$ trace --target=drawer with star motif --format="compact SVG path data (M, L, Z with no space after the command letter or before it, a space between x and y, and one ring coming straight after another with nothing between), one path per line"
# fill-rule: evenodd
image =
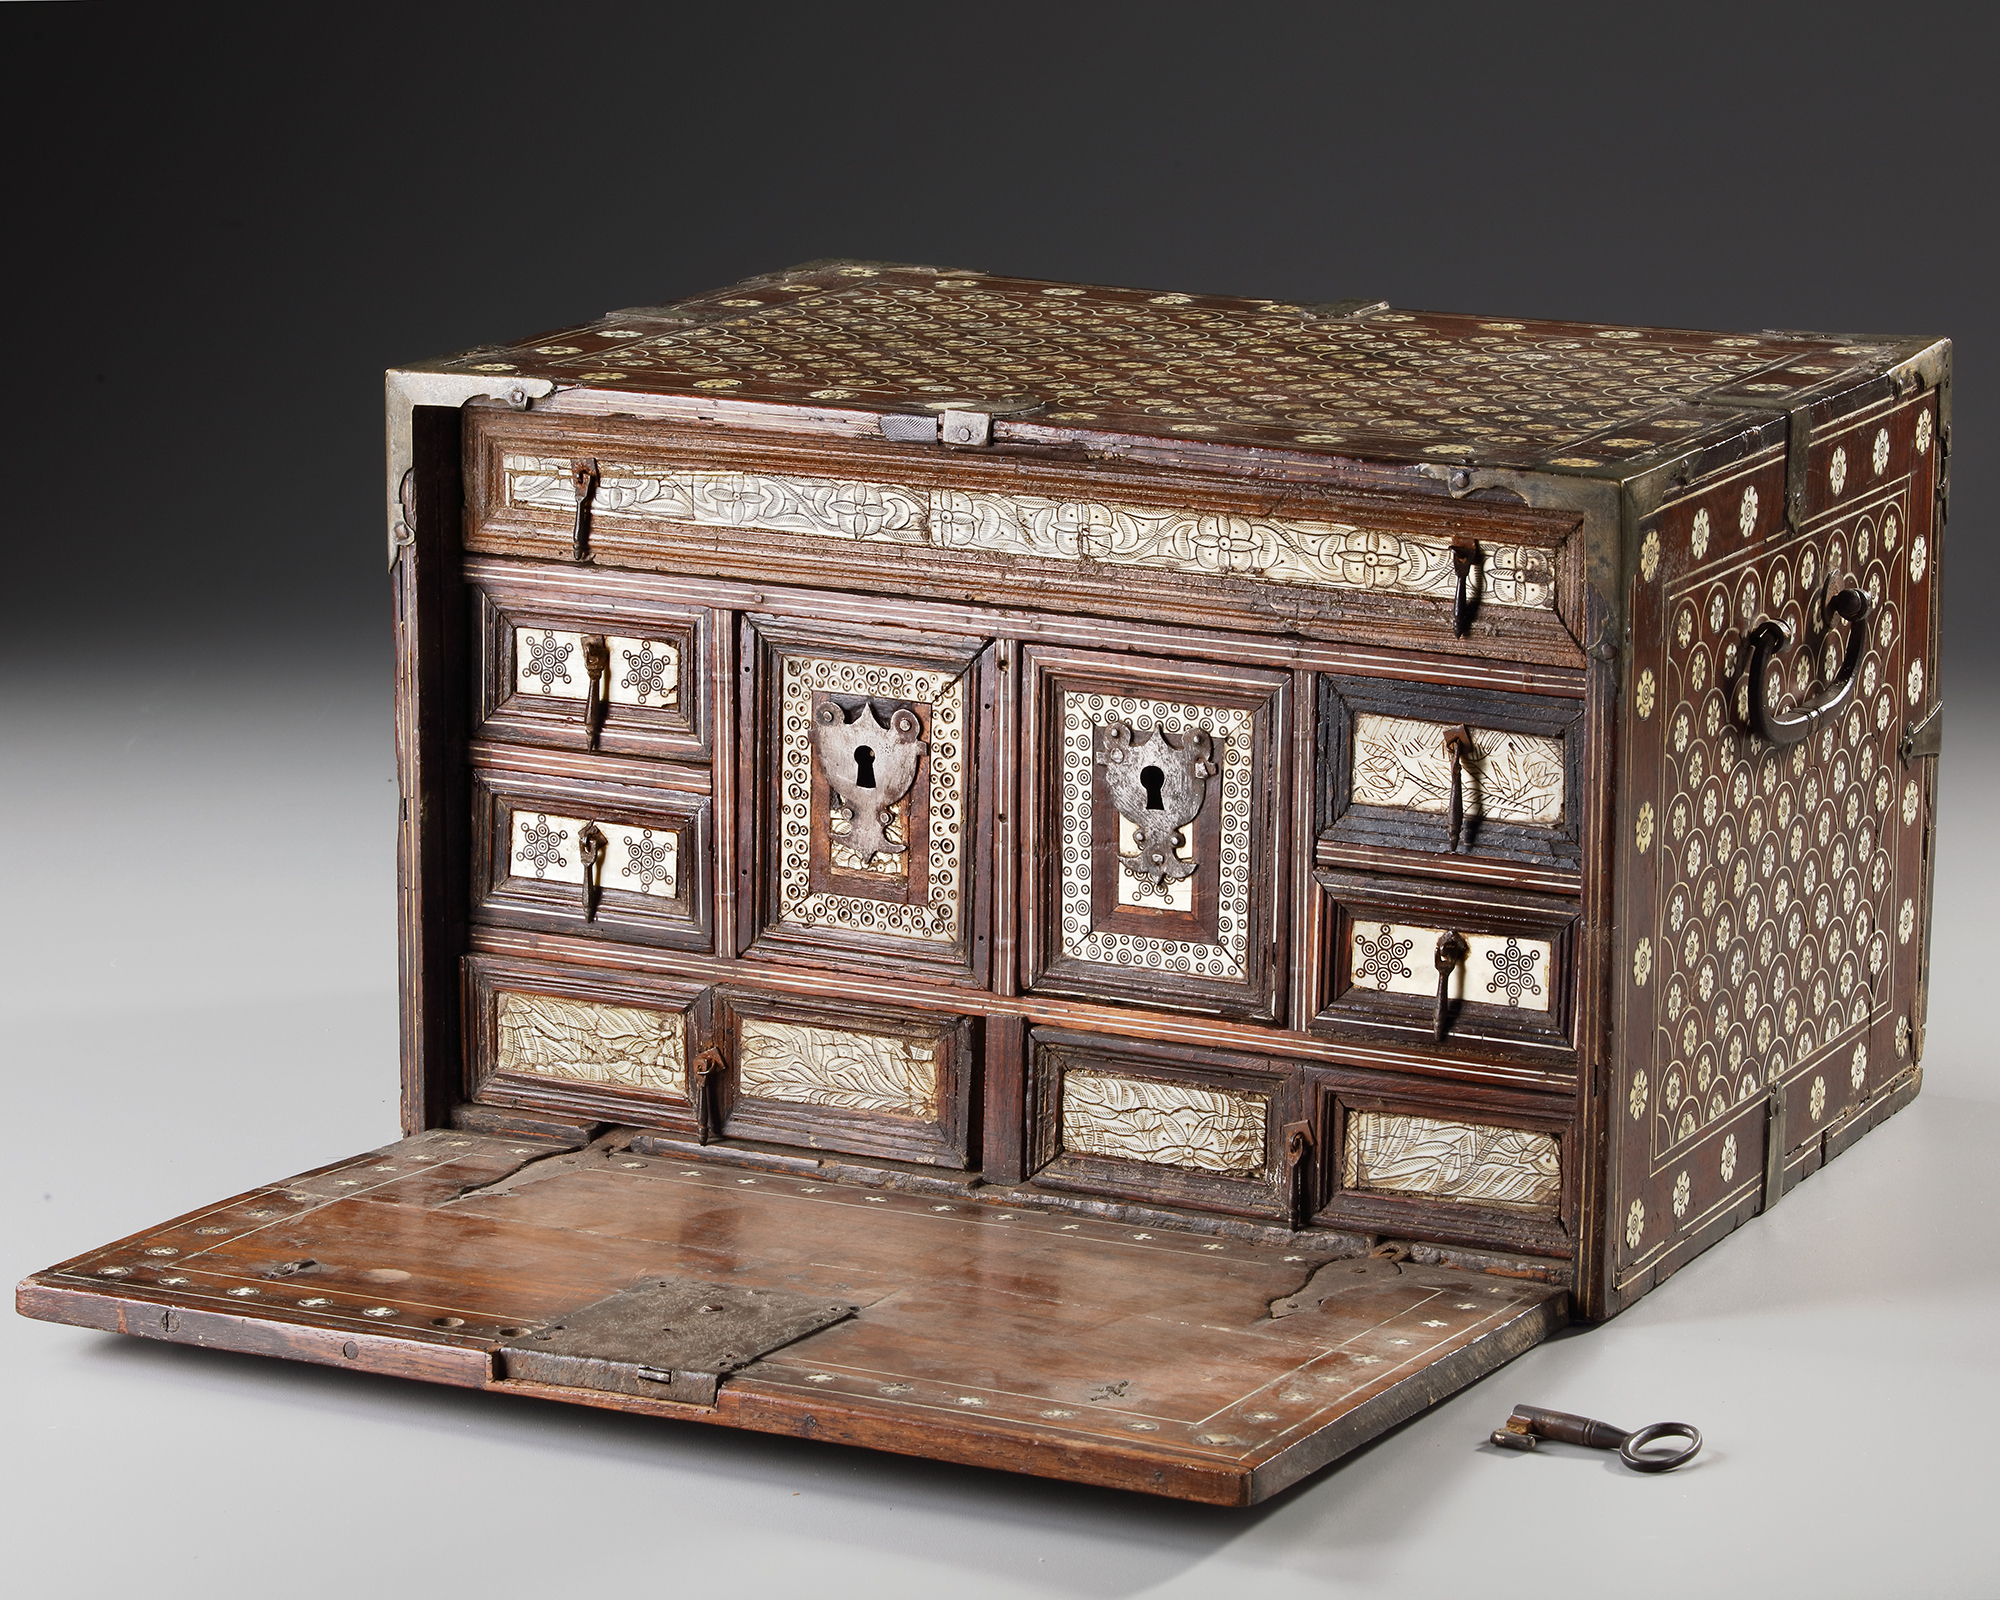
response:
M640 786L580 774L582 759L561 753L480 746L472 779L474 919L495 925L702 951L712 945L711 808L702 773L661 768L648 776L684 782L688 787Z
M1319 1004L1310 1026L1320 1033L1397 1038L1414 1046L1526 1058L1566 1069L1574 1063L1571 1027L1573 943L1581 908L1574 899L1443 883L1321 871L1315 874L1329 957L1319 977Z
M712 612L666 599L659 584L637 574L605 574L477 558L467 562L467 580L475 600L478 737L623 756L705 761L709 754Z

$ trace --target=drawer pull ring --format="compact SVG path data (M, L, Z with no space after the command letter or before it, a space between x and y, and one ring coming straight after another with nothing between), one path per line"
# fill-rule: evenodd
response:
M579 832L577 841L582 863L582 895L583 915L586 922L593 921L601 883L602 867L607 847L606 837L594 822L587 822Z
M1833 595L1825 604L1825 610L1846 620L1850 626L1845 656L1835 681L1818 701L1801 706L1789 713L1779 713L1771 703L1767 670L1773 652L1792 644L1792 632L1781 620L1765 619L1750 635L1748 718L1751 733L1778 747L1795 745L1807 740L1820 725L1838 718L1853 697L1856 678L1868 637L1865 623L1872 607L1866 592L1850 586Z
M572 559L580 563L588 559L590 508L599 479L599 468L595 458L585 458L572 461L571 477L575 502L575 511L572 535Z
M1450 787L1447 814L1448 853L1456 853L1460 848L1463 829L1463 796L1464 768L1466 761L1474 752L1474 744L1469 728L1465 724L1446 728L1443 735L1444 752L1450 763Z
M599 736L608 706L610 682L610 654L606 637L594 634L582 634L581 639L583 663L587 680L587 695L583 714L587 748L597 750Z
M1456 580L1453 610L1453 633L1462 638L1468 635L1476 604L1470 583L1474 568L1480 566L1480 550L1476 540L1461 536L1452 541L1452 557Z
M1448 995L1451 976L1470 954L1470 945L1463 935L1454 930L1448 930L1440 936L1435 949L1434 964L1439 975L1433 1040L1442 1044L1446 1036Z

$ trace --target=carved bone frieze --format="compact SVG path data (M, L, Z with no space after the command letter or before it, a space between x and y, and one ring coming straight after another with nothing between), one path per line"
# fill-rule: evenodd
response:
M1183 829L1201 813L1209 780L1219 769L1213 755L1211 734L1199 729L1186 732L1176 747L1157 724L1138 742L1130 725L1114 720L1105 724L1106 742L1097 755L1114 805L1132 826L1134 853L1120 857L1122 869L1133 879L1168 899L1167 883L1191 877L1198 862L1179 853L1186 841Z
M503 990L495 996L497 1047L495 1064L498 1071L669 1094L684 1092L685 1018L679 1013Z
M1116 503L766 474L731 473L605 463L593 503L593 515L851 540L884 541L1069 562L1090 561L1317 588L1390 592L1449 600L1457 585L1450 540L1341 523L1169 510ZM1491 541L1481 545L1481 604L1548 611L1556 604L1556 573L1550 551ZM573 513L574 497L568 461L509 455L502 460L507 505Z
M745 1017L739 1029L738 1089L745 1096L932 1120L937 1115L937 1047L932 1042Z
M1069 1070L1062 1079L1062 1143L1066 1154L1109 1157L1237 1175L1258 1172L1265 1163L1268 1096L1082 1070Z
M921 737L922 723L916 712L906 707L894 710L885 725L873 700L862 703L850 720L838 703L827 700L814 716L813 740L821 771L836 800L837 820L846 825L840 841L866 868L878 854L906 854L909 844L889 839L887 831L897 805L912 788L927 742Z
M1561 1178L1558 1142L1553 1135L1503 1127L1459 1123L1407 1115L1355 1111L1348 1117L1342 1182L1346 1188L1383 1190L1451 1199L1485 1201L1553 1210L1559 1201Z

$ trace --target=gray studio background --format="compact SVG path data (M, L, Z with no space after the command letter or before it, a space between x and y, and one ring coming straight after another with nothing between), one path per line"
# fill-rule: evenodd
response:
M594 1590L842 1596L1525 1594L1603 1583L1629 1595L2000 1593L1989 1536L2000 1275L1990 1177L2000 1145L1992 943L2000 750L1990 528L2000 456L2000 335L1992 291L1994 122L1985 41L1943 9L914 6L745 12L676 7L140 8L0 6L0 49L14 65L0 752L0 1058L6 1095L4 1260L10 1278L218 1197L396 1136L390 639L381 519L381 368L834 253L1166 288L1702 327L1944 333L1959 340L1945 621L1946 735L1927 1084L1917 1103L1621 1320L1553 1343L1264 1509L1231 1514L870 1454L143 1343L9 1319L0 1324L0 1544L17 1595L330 1595ZM1503 1457L1479 1443L1518 1398L1638 1423L1684 1417L1711 1440L1696 1468L1650 1480L1579 1452Z

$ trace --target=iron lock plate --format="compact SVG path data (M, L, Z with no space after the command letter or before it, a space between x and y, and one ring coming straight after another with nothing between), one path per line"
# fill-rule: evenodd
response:
M656 1278L599 1300L500 1345L494 1354L502 1379L612 1392L713 1407L722 1378L779 1348L850 1316L857 1308L851 1304L780 1290L670 1278Z

